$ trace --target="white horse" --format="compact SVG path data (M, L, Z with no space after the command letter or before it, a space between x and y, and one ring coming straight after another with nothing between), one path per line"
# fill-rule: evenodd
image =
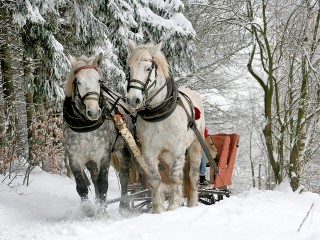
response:
M194 106L204 113L201 97L195 91L185 88L178 90L172 78L169 77L169 68L164 55L161 51L161 43L157 45L148 44L136 46L132 40L129 40L128 46L131 51L128 61L130 72L130 79L128 85L127 101L131 108L138 113L137 123L136 123L138 139L140 140L142 155L144 156L149 172L148 178L152 189L153 213L161 213L164 209L164 199L160 175L158 169L159 159L163 159L170 167L170 194L168 210L173 210L181 206L182 201L183 169L185 165L185 160L188 161L188 171L186 177L190 179L184 185L184 190L188 193L187 200L187 206L190 207L196 206L198 202L198 191L197 187L198 183L201 154L201 146L194 132L189 125L191 119L187 115L194 116ZM203 133L205 128L204 114L201 114L200 118L195 121L200 132ZM192 187L188 191L186 187Z

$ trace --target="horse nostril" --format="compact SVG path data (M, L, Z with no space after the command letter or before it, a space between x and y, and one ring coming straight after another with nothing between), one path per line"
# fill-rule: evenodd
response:
M141 102L142 101L138 98L136 98L136 103L135 101L136 105L139 105Z
M92 117L93 114L92 113L89 109L87 112L88 116Z

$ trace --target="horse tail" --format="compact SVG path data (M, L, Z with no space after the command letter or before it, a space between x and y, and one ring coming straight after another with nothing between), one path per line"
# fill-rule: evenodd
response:
M189 199L191 196L192 189L191 188L191 183L189 174L190 172L190 163L187 153L186 155L186 159L183 172L183 191L184 197Z

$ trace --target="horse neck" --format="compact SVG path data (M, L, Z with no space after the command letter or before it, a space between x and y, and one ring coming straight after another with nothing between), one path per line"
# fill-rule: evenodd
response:
M153 106L151 107L156 107L160 105L166 98L167 94L167 86L162 87L164 86L162 85L166 85L166 81L167 81L163 75L159 75L157 78L157 83L154 89L153 89L149 92L149 96L148 99L153 98L148 104L149 105ZM160 92L158 92L160 88L162 88ZM156 94L155 96L153 95Z

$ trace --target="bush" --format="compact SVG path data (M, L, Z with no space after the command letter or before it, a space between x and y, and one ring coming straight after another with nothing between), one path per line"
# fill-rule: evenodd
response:
M62 174L64 170L64 156L63 133L62 127L63 121L62 116L52 109L49 109L45 112L37 112L35 119L30 126L30 128L32 135L30 142L31 143L29 165L34 166L32 167L39 166L46 172L58 174Z

